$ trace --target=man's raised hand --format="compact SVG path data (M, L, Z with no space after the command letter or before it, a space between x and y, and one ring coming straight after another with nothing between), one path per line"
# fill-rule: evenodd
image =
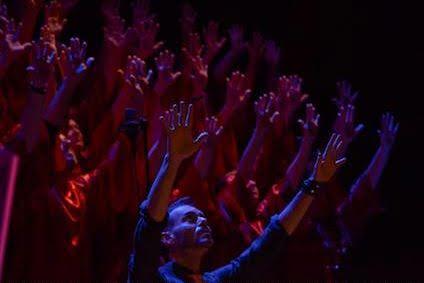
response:
M185 102L181 101L179 105L175 104L167 111L160 118L167 135L168 141L168 148L169 160L178 164L196 152L199 148L202 142L207 138L208 134L205 132L200 133L197 137L193 139L192 130L193 121L192 110L193 106L191 103L187 106Z

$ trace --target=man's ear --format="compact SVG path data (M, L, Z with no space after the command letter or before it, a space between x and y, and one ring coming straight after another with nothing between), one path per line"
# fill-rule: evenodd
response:
M161 233L161 240L164 245L168 248L172 247L175 243L175 237L172 232L166 231Z

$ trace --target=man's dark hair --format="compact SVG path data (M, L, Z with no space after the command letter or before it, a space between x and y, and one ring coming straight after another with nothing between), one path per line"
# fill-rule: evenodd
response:
M179 198L171 204L169 205L168 209L168 213L169 215L172 211L180 206L187 205L191 206L196 207L194 202L192 198L187 196L188 197L183 197Z
M168 215L175 209L181 206L186 205L196 207L194 202L192 198L190 197L182 197L180 198L179 198L175 201L169 205L168 210ZM170 260L168 256L170 255L168 253L169 251L167 247L161 243L161 250L160 252L163 259L167 259L164 261L166 261ZM168 222L168 228L167 226L166 231L169 227L170 222Z

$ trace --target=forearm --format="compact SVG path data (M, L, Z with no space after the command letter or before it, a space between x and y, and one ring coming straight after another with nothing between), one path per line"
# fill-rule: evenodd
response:
M61 86L53 98L47 109L45 116L46 121L47 121L53 125L58 126L62 125L64 123L65 117L68 111L69 105L77 84L76 78L67 78L62 82Z
M366 170L365 169L364 175L368 176L370 180L372 188L376 188L381 176L384 169L388 161L390 153L390 148L387 148L380 146L374 156L371 162Z
M254 89L256 80L256 72L258 68L258 62L254 59L249 59L246 75L248 84L248 89Z
M308 162L312 147L312 142L307 140L303 139L301 145L297 154L287 170L286 176L289 183L293 188L298 187L300 183L302 177L305 171Z
M151 187L147 200L147 209L151 218L158 222L163 221L166 215L170 199L172 188L178 169L180 162L172 160L172 159L169 155L165 155L162 164L156 177Z
M365 208L367 211L372 205L369 201L376 196L375 192L378 182L388 158L388 154L384 149L380 147L377 151L367 169L359 176L355 182L351 187L349 192L349 196L343 203L340 207L340 213L345 216L348 215L361 215L355 210Z
M231 69L238 57L238 53L237 52L233 50L229 50L226 54L219 62L216 66L213 72L213 75L216 81L222 84L226 82L225 81L231 70Z
M220 124L227 128L231 121L232 116L233 112L231 108L229 106L225 105L224 106L221 110L218 116L218 118L220 122Z
M266 74L266 83L267 91L272 91L274 88L275 90L275 79L277 72L277 67L275 66L269 66L269 67Z
M299 224L306 213L308 209L312 202L313 198L312 196L307 194L300 190L294 198L278 216L279 222L289 235L291 235Z
M38 142L40 137L41 121L41 114L43 107L44 99L44 95L38 94L39 93L30 92L28 98L27 104L23 113L21 121L23 135L26 144L26 148L28 152L32 151Z
M239 162L238 167L238 172L245 182L251 179L254 173L255 163L260 152L261 146L262 145L265 133L261 130L255 129L249 142Z
M215 158L213 158L216 152L212 145L205 145L204 147L200 149L196 156L194 160L194 165L195 167L198 171L202 179L206 179L209 175L211 172L212 167L214 159Z
M22 17L22 29L20 33L20 41L23 42L30 42L33 38L34 31L36 26L37 20L40 10L38 7L34 9L24 9L24 11Z
M126 90L124 85L124 87L120 92L118 96L112 106L113 127L113 130L117 129L122 122L124 118L124 113L125 109L128 105L131 97L129 91Z
M119 76L117 71L121 66L123 56L122 51L118 48L112 49L112 47L107 47L108 43L104 43L103 49L101 53L101 61L100 59L101 64L99 73L99 77L102 77L103 82L105 86L104 90L107 92L104 95L106 96L105 101L111 98L113 94L118 81Z

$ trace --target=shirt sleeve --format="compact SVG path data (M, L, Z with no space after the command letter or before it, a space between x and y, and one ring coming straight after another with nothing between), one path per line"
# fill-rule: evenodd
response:
M220 281L251 280L260 280L261 272L274 263L276 258L284 251L288 237L288 234L280 224L276 215L271 218L272 219L262 235L255 240L240 256L233 260L228 264L210 273L213 276Z
M128 282L158 282L158 269L160 265L161 238L161 234L167 223L168 216L161 222L157 222L149 216L146 202L143 202L140 208L140 213L138 222L136 226L134 237L134 248L129 261L129 267Z

